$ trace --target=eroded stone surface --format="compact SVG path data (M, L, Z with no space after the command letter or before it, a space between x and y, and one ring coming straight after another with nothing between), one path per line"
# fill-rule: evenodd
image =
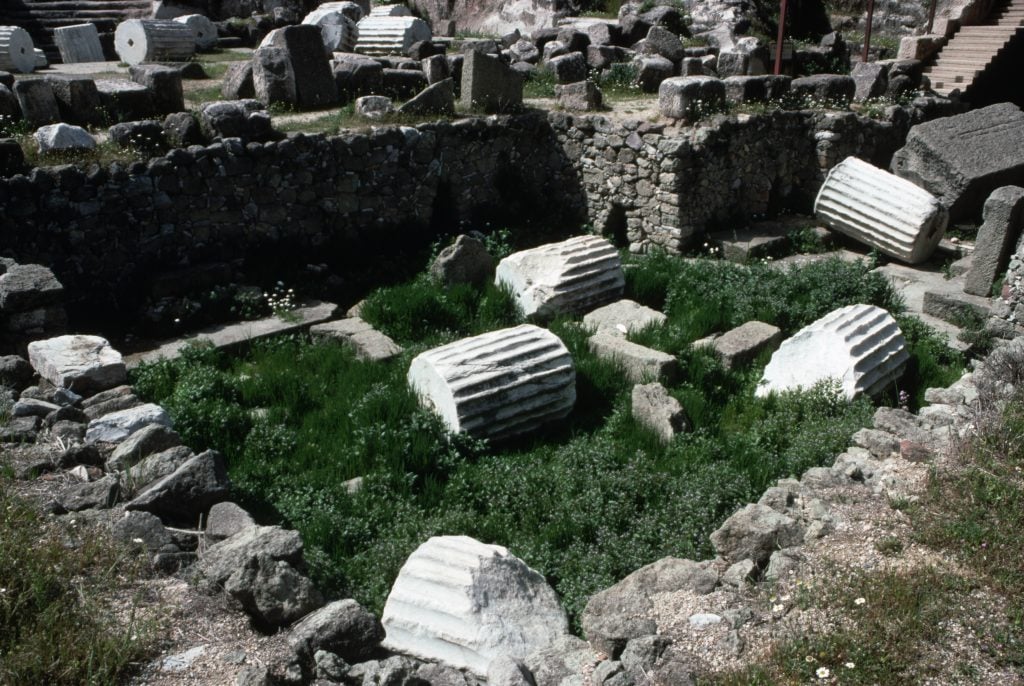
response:
M111 346L107 340L96 336L80 335L65 335L28 344L29 361L38 374L58 388L68 388L82 395L89 395L123 384L127 377L121 354Z

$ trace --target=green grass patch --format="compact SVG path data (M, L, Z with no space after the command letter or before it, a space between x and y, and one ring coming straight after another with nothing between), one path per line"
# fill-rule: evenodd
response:
M152 626L118 615L118 596L133 593L125 579L144 574L144 557L113 543L107 536L84 527L46 521L28 504L11 494L7 477L0 477L0 685L39 684L77 686L81 684L112 685L122 683L135 665L152 651L155 635Z
M237 496L266 521L281 521L301 531L314 579L331 593L354 597L378 612L402 563L430 535L462 534L506 546L548 577L575 618L589 595L666 554L699 559L712 554L707 536L737 507L752 500L776 480L828 462L848 444L850 434L869 423L873 408L869 401L845 402L831 384L759 400L752 395L766 358L729 372L710 353L690 349L691 340L719 327L745 322L752 312L791 331L832 308L825 301L897 303L889 285L843 263L773 274L770 289L749 280L769 273L713 261L692 264L666 256L631 258L627 296L666 308L669 324L637 336L677 356L684 374L669 389L688 411L694 429L665 445L630 417L630 383L615 364L595 358L587 346L588 331L568 317L549 324L573 354L577 372L577 405L567 419L510 442L494 444L448 433L438 420L420 408L404 381L411 357L427 347L522 321L510 294L497 288L441 287L424 276L370 294L361 315L407 347L402 357L383 365L360 362L343 346L287 338L256 345L246 357L234 360L207 350L192 350L180 360L143 366L133 374L138 393L167 407L186 442L196 449L215 447L225 452ZM362 490L349 495L345 482L363 476Z

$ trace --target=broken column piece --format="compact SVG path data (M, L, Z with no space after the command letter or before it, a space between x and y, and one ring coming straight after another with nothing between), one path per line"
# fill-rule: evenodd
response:
M434 411L453 432L464 431L479 437L502 438L530 431L544 423L563 417L571 411L575 402L575 370L570 353L560 339L549 331L532 325L523 325L464 339L426 351L413 359L408 374L409 385L419 396L421 403Z
M179 62L188 60L195 54L196 44L192 29L186 24L170 20L151 20L129 19L118 25L115 31L115 50L122 61L130 65L134 65L146 62Z
M624 276L618 252L613 245L603 238L587 235L514 253L503 259L496 268L496 283L509 286L524 314L529 317L549 318L559 314L581 313L619 299L624 289Z
M817 196L814 207L815 215L828 227L862 242L885 254L910 264L922 263L930 256L943 236L947 221L947 213L934 196L910 182L853 157L848 157L830 171Z
M0 26L0 71L10 71L24 73L34 72L36 61L34 50L34 44L29 33L22 28L15 26Z
M785 341L773 355L756 390L757 397L764 397L773 392L811 388L817 383L831 378L838 380L844 397L852 399L862 394L877 395L900 376L909 358L904 337L895 320L885 309L859 303L835 310L802 329Z
M374 55L404 55L413 44L420 41L429 41L433 37L429 26L424 20L410 16L380 16L371 14L357 22L357 37L355 52Z

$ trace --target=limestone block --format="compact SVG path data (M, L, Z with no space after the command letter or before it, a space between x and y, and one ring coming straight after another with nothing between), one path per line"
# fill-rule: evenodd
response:
M60 111L49 80L34 78L20 80L15 83L13 91L18 101L24 119L32 126L36 127L60 122Z
M658 91L658 102L659 110L663 116L675 119L696 118L719 109L724 105L726 92L725 84L718 78L707 76L670 77L661 82Z
M622 299L605 306L597 308L586 314L583 318L584 325L593 329L595 333L605 333L610 335L624 337L628 334L639 331L648 326L663 324L666 320L666 316L662 313L627 299Z
M60 53L62 62L66 64L88 62L101 62L105 60L97 29L94 23L87 23L68 26L54 28L54 40Z
M22 28L15 26L0 26L0 70L24 73L34 72L36 60L34 52L34 45L30 34Z
M612 361L621 366L627 378L636 383L651 381L671 381L678 373L678 362L672 355L630 342L623 337L599 333L591 337L588 342L590 350L600 358Z
M115 31L115 49L120 59L131 66L145 62L181 62L189 60L195 53L196 45L192 30L188 25L174 21L129 19L118 25Z
M479 108L486 112L501 112L519 109L522 105L523 78L499 59L474 51L470 51L465 54L461 74L461 97L462 105L467 108Z
M984 222L978 231L970 268L965 278L963 289L966 293L982 296L988 296L997 277L1005 270L1014 247L1024 224L1024 188L1017 186L1008 186L997 189L989 196L984 207Z
M657 434L661 440L668 444L676 434L689 430L689 421L685 411L678 400L670 395L660 383L654 383L634 386L631 395L632 417L639 423Z
M153 116L156 111L153 94L150 90L141 84L121 79L96 79L95 84L101 105L107 114L118 121L131 121L143 119Z
M328 6L336 3L330 3L322 5L304 17L302 23L314 25L320 28L324 46L330 52L339 51L348 53L355 49L359 33L356 22L341 9Z
M393 113L392 100L386 96L374 95L369 95L357 98L354 105L355 113L358 116L370 119L380 119Z
M328 54L323 45L321 34L316 27L308 25L285 26L271 31L260 44L260 50L271 47L285 50L294 75L297 103L301 107L321 107L337 103L338 91L329 65Z
M597 85L591 81L579 81L579 82L555 86L555 92L558 103L567 111L593 111L600 110L603 105L603 94Z
M410 386L418 395L422 404L436 412L452 431L464 431L480 437L502 438L530 431L544 423L564 417L571 411L575 402L575 371L571 355L560 339L549 331L532 325L523 325L464 339L426 351L413 359L407 377Z
M129 68L129 72L132 80L148 89L152 94L153 104L159 114L167 114L185 111L181 72L177 69L159 65L136 65Z
M60 76L58 77L47 77L57 103L62 123L99 126L104 122L99 92L93 79L85 77Z
M672 77L674 73L674 64L669 60L660 56L640 56L633 62L637 72L636 83L643 92L648 93L659 92L661 83L667 79Z
M58 388L68 388L82 395L89 395L123 384L126 379L126 369L120 353L109 345L107 340L96 336L82 335L66 335L28 343L29 362L38 374Z
M917 264L929 258L943 236L948 215L937 199L926 191L905 180L853 157L849 157L830 171L817 196L814 207L815 215L828 227L862 242L888 255L911 264Z
M782 333L779 328L767 323L756 321L751 321L729 331L713 340L710 345L721 357L723 365L726 369L731 369L736 365L751 361L755 357L763 350L777 346L782 339Z
M393 358L402 352L402 348L395 343L390 337L376 330L368 323L358 317L353 317L315 325L310 328L310 335L315 339L330 339L337 340L350 347L355 353L357 358L370 361L384 361Z
M413 44L422 41L432 40L432 33L428 24L421 19L410 16L383 16L375 14L376 8L371 15L360 20L357 25L357 38L354 51L365 54L382 55L404 55Z
M905 146L896 152L892 161L892 169L897 176L910 180L934 194L949 211L951 221L976 216L988 195L997 188L1009 184L1024 186L1024 146L1018 144L1024 134L1024 112L1011 103L1000 103L958 115L946 117L916 125L909 130Z
M624 277L618 252L610 242L597 236L586 235L514 253L503 259L496 268L495 284L504 284L511 289L523 313L528 317L547 318L564 313L580 313L619 299L624 287Z
M502 655L520 659L538 649L546 647L568 632L568 621L555 593L540 574L500 546L486 545L466 536L432 537L411 555L403 566L387 600L382 617L386 637L382 645L389 650L443 663L485 677L491 660Z
M909 358L904 338L894 318L882 308L860 304L840 308L805 327L784 342L772 357L756 390L757 397L765 397L771 393L801 388L808 389L818 382L827 379L837 379L844 397L852 399L862 394L877 395L900 376Z
M297 104L297 96L296 77L287 53L284 49L275 47L261 47L254 51L252 62L252 75L255 95L256 99L266 105L278 103Z
M174 18L173 21L186 25L192 33L196 50L210 50L217 47L219 41L217 29L214 23L208 18L200 14L190 14Z

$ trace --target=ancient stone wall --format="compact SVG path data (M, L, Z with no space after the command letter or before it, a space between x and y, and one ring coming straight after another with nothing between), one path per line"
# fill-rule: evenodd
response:
M786 209L808 212L827 169L852 154L884 167L904 139L913 116L896 108L885 121L838 112L783 111L717 118L705 126L673 129L647 122L614 122L601 115L573 116L557 113L469 119L332 136L298 134L279 142L242 144L238 139L176 150L147 162L85 169L65 165L0 179L0 242L7 258L49 266L67 289L69 313L106 311L133 312L167 273L200 265L261 259L281 264L324 264L338 272L356 260L363 268L404 248L424 247L442 235L485 226L541 226L554 236L567 236L585 222L637 253L660 247L677 253L707 229L742 227L752 217Z

